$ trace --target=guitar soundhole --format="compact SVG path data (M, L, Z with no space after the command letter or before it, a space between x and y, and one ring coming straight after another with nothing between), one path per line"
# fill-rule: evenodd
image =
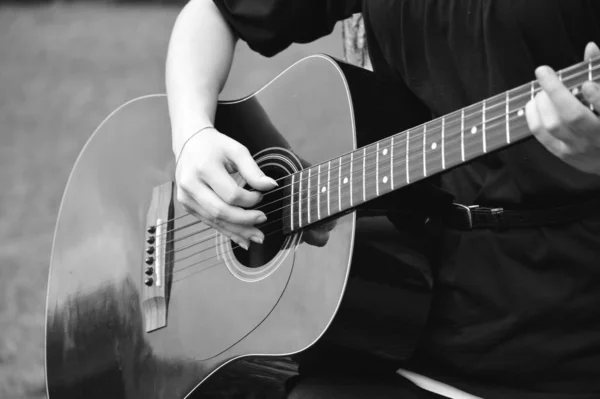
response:
M282 187L282 181L278 180L288 175L281 167L268 165L261 168L265 173L280 183L280 188L267 193L263 196L263 201L255 207L261 210L267 215L267 221L262 225L256 226L265 234L265 239L262 245L251 242L251 244L248 251L238 247L233 250L235 258L243 265L250 268L257 268L266 264L274 258L282 248L286 238L282 231L282 224L284 200L283 198L285 191ZM245 189L252 189L246 186Z

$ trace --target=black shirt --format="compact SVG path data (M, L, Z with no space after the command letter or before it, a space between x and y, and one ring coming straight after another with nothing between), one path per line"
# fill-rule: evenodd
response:
M503 231L478 230L464 233L448 230L444 232L440 261L434 265L435 285L434 302L427 329L413 361L415 370L485 398L600 398L600 218L591 216L582 220L556 226ZM586 43L593 40L600 44L600 2L591 0L364 0L262 0L214 0L234 29L255 51L271 56L294 42L308 42L331 32L335 23L355 12L363 11L374 70L383 78L403 83L431 110L432 116L440 116L534 79L534 69L542 63L560 69L581 61ZM536 140L529 140L441 175L441 186L456 196L457 202L515 209L536 209L561 205L600 195L600 177L577 171L549 153Z

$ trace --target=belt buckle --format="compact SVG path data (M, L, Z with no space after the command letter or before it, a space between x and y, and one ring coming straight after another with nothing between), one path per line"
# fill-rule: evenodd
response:
M466 214L466 218L468 222L468 229L473 229L473 224L472 209L476 209L480 207L477 205L471 205L469 206L457 203L453 203L453 206L457 209L461 211Z

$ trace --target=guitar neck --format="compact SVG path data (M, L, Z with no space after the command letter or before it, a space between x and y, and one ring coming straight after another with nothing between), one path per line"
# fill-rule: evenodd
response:
M525 117L525 106L541 89L536 80L526 84L397 134L320 164L312 166L289 176L286 181L289 205L284 216L284 227L287 232L295 231L332 216L338 215L385 194L465 163L491 152L499 150L531 136ZM575 94L579 92L582 84L587 81L596 81L600 76L600 58L594 58L562 70L557 73L567 88Z

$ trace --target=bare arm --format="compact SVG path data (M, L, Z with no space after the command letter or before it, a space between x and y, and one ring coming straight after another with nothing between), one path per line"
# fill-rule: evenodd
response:
M217 8L211 0L191 0L183 9L177 19L170 40L166 65L166 84L173 137L173 150L177 157L185 140L202 127L213 124L218 95L225 83L230 70L237 38Z
M202 127L213 126L218 96L229 74L237 38L212 0L191 0L184 8L177 19L172 34L169 46L166 69L166 81L169 109L171 120L173 151L178 160L175 176L178 202L190 213L196 215L199 219L217 229L246 249L250 240L261 244L265 235L253 225L266 222L266 215L258 209L251 209L263 198L260 192L274 188L277 184L260 170L246 147L211 127L196 134ZM238 186L230 174L237 171L248 184L258 191L250 191Z

